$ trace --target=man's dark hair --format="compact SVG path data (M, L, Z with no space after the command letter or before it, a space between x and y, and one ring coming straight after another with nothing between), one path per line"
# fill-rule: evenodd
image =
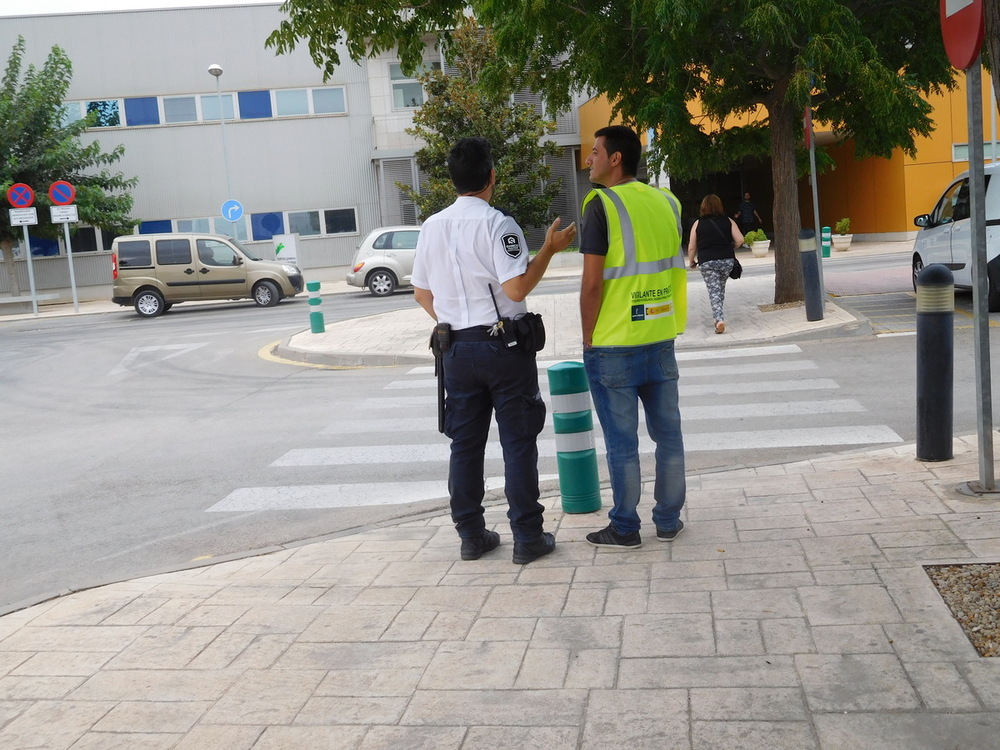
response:
M604 145L609 157L616 153L621 153L622 158L621 165L626 176L635 177L638 172L641 153L641 142L638 136L632 129L622 125L613 125L597 130L594 138L605 137Z
M451 179L458 193L465 194L478 192L484 189L489 183L490 173L493 168L493 162L491 145L487 139L480 137L463 138L453 147L448 156L447 165Z

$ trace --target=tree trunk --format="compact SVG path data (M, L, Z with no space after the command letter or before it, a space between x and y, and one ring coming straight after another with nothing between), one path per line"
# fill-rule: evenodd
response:
M984 4L985 26L985 45L990 62L993 88L997 101L1000 101L1000 0L985 0Z
M13 296L20 296L20 292L14 260L13 251L13 242L10 238L0 239L0 251L2 251L4 266L8 276L10 289Z
M798 237L801 225L798 197L795 151L795 125L798 116L785 101L786 83L776 86L767 104L771 145L773 190L774 194L773 212L775 260L775 285L774 302L778 304L804 300L801 260L799 256Z

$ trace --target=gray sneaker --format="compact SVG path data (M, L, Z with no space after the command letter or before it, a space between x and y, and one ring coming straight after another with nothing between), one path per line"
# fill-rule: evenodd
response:
M674 540L684 529L684 523L679 520L676 528L669 531L657 529L657 539L661 542L669 542Z

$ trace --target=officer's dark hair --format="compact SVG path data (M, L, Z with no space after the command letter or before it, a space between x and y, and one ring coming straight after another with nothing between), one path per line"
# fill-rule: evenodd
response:
M641 142L638 136L632 129L622 125L613 125L599 129L595 134L595 138L604 137L605 149L609 157L616 153L620 153L622 157L621 164L625 175L629 177L635 177L638 173L641 151Z
M460 194L476 193L482 190L488 185L493 164L491 144L487 139L480 137L463 138L451 149L447 162L449 173L456 190Z

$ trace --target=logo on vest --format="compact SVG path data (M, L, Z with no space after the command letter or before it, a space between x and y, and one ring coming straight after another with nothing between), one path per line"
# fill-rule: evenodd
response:
M503 235L501 239L504 251L509 257L514 258L519 257L522 251L519 238L517 234L512 233Z

